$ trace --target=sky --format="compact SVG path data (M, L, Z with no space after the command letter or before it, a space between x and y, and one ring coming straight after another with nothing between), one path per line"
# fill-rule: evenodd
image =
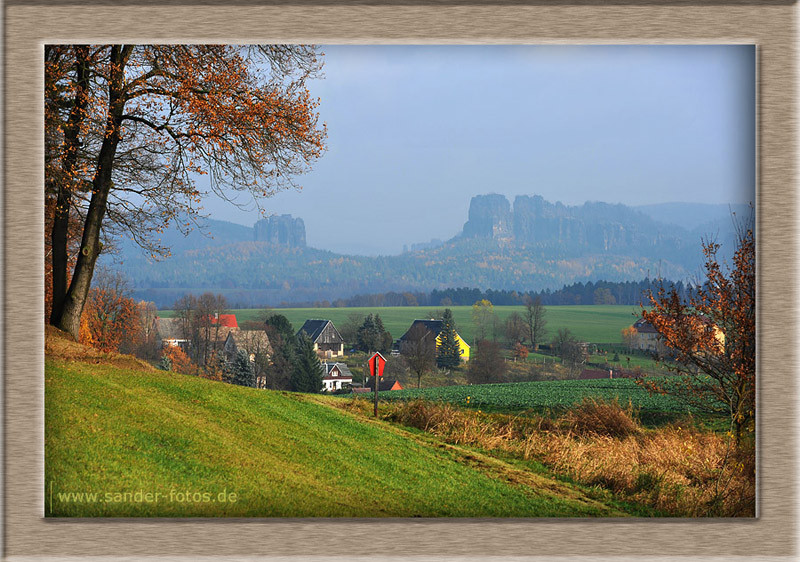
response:
M512 202L516 195L540 195L550 201L576 206L590 200L637 205L669 202L718 203L749 203L755 198L755 47L746 45L706 46L324 46L324 77L309 84L312 95L320 99L320 117L328 126L328 149L309 174L297 178L303 189L280 192L263 203L269 213L294 215L305 220L308 246L340 252L370 255L399 253L404 246L437 238L446 240L461 232L472 196L500 192ZM252 226L260 215L210 198L204 204L211 218Z

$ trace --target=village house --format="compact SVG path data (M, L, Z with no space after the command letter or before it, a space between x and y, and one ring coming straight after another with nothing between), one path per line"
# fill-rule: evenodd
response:
M643 319L639 319L632 325L635 331L632 343L632 348L653 353L659 356L668 356L672 355L672 350L663 343L661 336L652 324ZM725 336L721 329L704 316L697 315L689 317L689 319L692 330L699 334L702 332L712 333L714 338L723 350L725 342Z
M409 328L398 341L398 346L402 351L402 344L409 339L410 335L416 326L421 325L427 330L428 334L436 339L436 347L437 351L441 341L441 334L444 324L442 320L436 320L432 319L428 320L416 319ZM469 360L470 354L470 347L461 337L457 332L456 335L456 340L459 346L461 356L461 360L465 362Z
M183 351L187 351L190 345L189 339L184 336L181 324L180 319L176 318L166 318L156 317L153 322L153 331L157 340L160 340L162 347L180 347Z
M314 345L314 350L323 358L340 357L344 355L344 341L342 337L331 321L322 319L311 319L306 321L297 334L305 333L312 341Z
M268 358L272 351L268 336L264 330L238 330L236 331L229 329L226 338L222 347L222 352L226 361L233 362L239 350L244 350L248 355L249 359L255 370L257 388L266 388L266 373L262 372L256 361L257 355L262 354Z
M353 376L346 363L336 362L321 362L324 371L323 382L323 390L329 392L340 390L353 384Z
M379 392L394 390L402 390L403 388L401 384L395 379L386 379L382 376L380 379L378 388ZM374 377L369 377L369 379L362 390L354 389L354 391L363 392L374 392Z
M660 335L652 324L643 319L639 319L633 325L634 333L632 341L632 345L633 349L644 351L661 355L666 354L667 350L666 346L662 343Z

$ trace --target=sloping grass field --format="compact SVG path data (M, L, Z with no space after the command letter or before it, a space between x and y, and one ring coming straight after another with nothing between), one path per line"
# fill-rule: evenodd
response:
M548 339L554 335L560 328L568 328L579 340L597 343L622 343L621 330L633 324L640 313L640 307L625 305L587 305L585 306L547 306L546 311ZM378 313L394 340L400 338L415 319L431 318L431 313L446 307L365 307L343 308L298 308L274 309L275 313L284 314L298 330L306 320L316 318L331 320L336 326L340 326L346 322L349 315L356 313L364 315ZM453 312L459 334L469 343L473 343L472 306L455 306L450 308ZM230 311L235 314L239 322L263 320L264 311L257 309L239 309ZM524 306L497 306L493 308L499 321L504 322L514 311L522 315L525 310ZM162 317L171 317L175 313L170 310L158 311Z
M126 363L108 363L102 358L81 360L71 357L45 359L45 515L59 517L130 516L203 517L540 517L623 516L622 507L584 488L557 480L545 470L532 470L381 421L370 420L328 405L325 398L238 387L195 377L172 374Z

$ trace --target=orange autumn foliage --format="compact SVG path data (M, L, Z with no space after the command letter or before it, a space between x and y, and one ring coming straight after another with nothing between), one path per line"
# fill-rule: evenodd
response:
M162 351L162 357L168 357L171 363L171 371L187 375L198 375L198 368L191 360L185 352L178 346L166 346Z
M663 343L673 352L675 361L673 369L681 376L667 382L657 382L645 379L639 382L653 392L675 394L701 409L730 415L731 433L739 445L745 435L752 435L755 429L756 362L755 331L756 306L755 297L755 240L752 222L744 224L737 224L737 245L731 266L725 269L717 255L720 245L713 241L703 241L706 280L686 301L682 300L674 288L668 290L662 285L648 295L652 310L643 310L642 315L660 333Z
M239 205L251 203L261 209L261 201L278 191L298 187L294 178L307 171L325 150L326 126L319 122L318 101L312 98L305 82L322 70L317 47L301 45L113 45L46 45L45 50L45 188L47 197L55 200L57 218L49 233L53 239L51 291L55 296L50 322L76 336L97 260L103 249L101 235L123 235L154 255L169 255L158 235L171 225L186 233L202 215L201 202L210 192ZM73 214L78 218L82 246L69 276L64 235ZM208 175L211 181L196 183L197 175Z
M105 352L120 351L120 345L123 341L132 346L142 335L139 311L136 303L133 299L121 295L107 288L92 288L89 293L87 304L81 317L80 342Z
M635 345L636 337L637 333L636 329L632 326L628 326L621 331L623 342L628 349L634 349Z

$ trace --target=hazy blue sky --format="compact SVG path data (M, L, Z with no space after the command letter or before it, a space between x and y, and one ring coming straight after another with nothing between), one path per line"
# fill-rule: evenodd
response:
M667 202L737 203L753 201L755 180L755 48L751 46L326 46L324 78L311 84L312 93L321 99L321 117L329 127L328 151L300 181L304 190L279 193L265 203L269 211L304 218L309 246L351 253L398 253L404 245L436 238L447 239L458 233L466 220L471 196L499 192L510 199L519 194L538 194L551 201L577 205L589 200L633 205ZM259 216L208 200L207 207L213 217L251 226Z

